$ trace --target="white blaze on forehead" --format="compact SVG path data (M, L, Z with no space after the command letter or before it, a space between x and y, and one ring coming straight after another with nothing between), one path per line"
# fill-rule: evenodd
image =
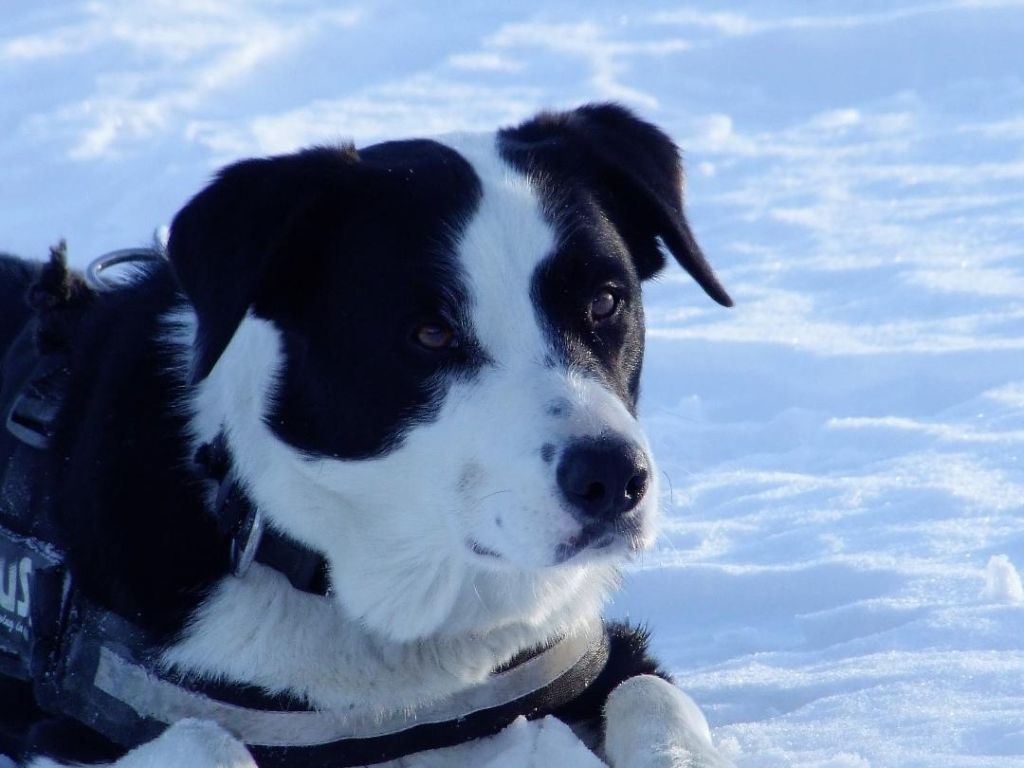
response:
M499 364L506 364L523 356L543 358L547 343L541 330L532 297L532 280L538 264L553 252L557 241L554 229L544 218L541 202L529 178L504 161L499 154L495 134L446 136L442 142L458 152L472 165L481 183L482 195L478 208L460 234L457 254L465 272L472 303L471 315L477 337L484 348Z

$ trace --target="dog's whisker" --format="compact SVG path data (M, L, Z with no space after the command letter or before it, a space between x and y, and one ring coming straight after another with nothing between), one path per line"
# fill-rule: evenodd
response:
M494 491L476 499L476 502L479 503L498 495L510 493L514 493L512 489L504 489L502 490Z

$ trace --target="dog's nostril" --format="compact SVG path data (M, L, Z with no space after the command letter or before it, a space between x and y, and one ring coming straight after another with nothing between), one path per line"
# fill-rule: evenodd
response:
M587 488L584 494L582 494L583 498L588 502L592 503L600 501L605 495L605 486L599 482L592 482Z
M626 485L626 498L635 503L638 503L645 493L647 488L647 476L646 472L642 472L633 476Z

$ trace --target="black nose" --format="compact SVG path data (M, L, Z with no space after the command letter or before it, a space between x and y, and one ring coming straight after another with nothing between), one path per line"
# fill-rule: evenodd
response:
M557 469L557 481L562 492L575 511L588 521L610 521L627 513L638 505L648 488L649 474L646 457L639 447L620 438L600 438L575 441L565 449Z

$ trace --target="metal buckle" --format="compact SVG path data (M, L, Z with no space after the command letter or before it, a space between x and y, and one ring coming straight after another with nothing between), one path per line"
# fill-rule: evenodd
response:
M251 505L251 512L241 524L239 531L232 537L230 554L232 574L241 578L249 569L254 559L263 535L264 525L262 513L258 506Z
M127 248L113 251L96 258L87 267L85 273L85 279L88 285L95 290L103 292L113 290L121 287L121 283L102 274L111 267L127 264L165 261L166 256L160 247L149 248Z
M8 414L6 427L10 434L27 445L38 450L44 450L49 447L53 433L53 429L60 407L59 403L52 400L48 401L38 397L34 397L27 393L22 393L15 400Z
M44 357L35 363L30 375L11 405L6 415L6 428L11 435L32 448L42 450L49 448L60 412L69 374L65 361L61 358L56 359Z

